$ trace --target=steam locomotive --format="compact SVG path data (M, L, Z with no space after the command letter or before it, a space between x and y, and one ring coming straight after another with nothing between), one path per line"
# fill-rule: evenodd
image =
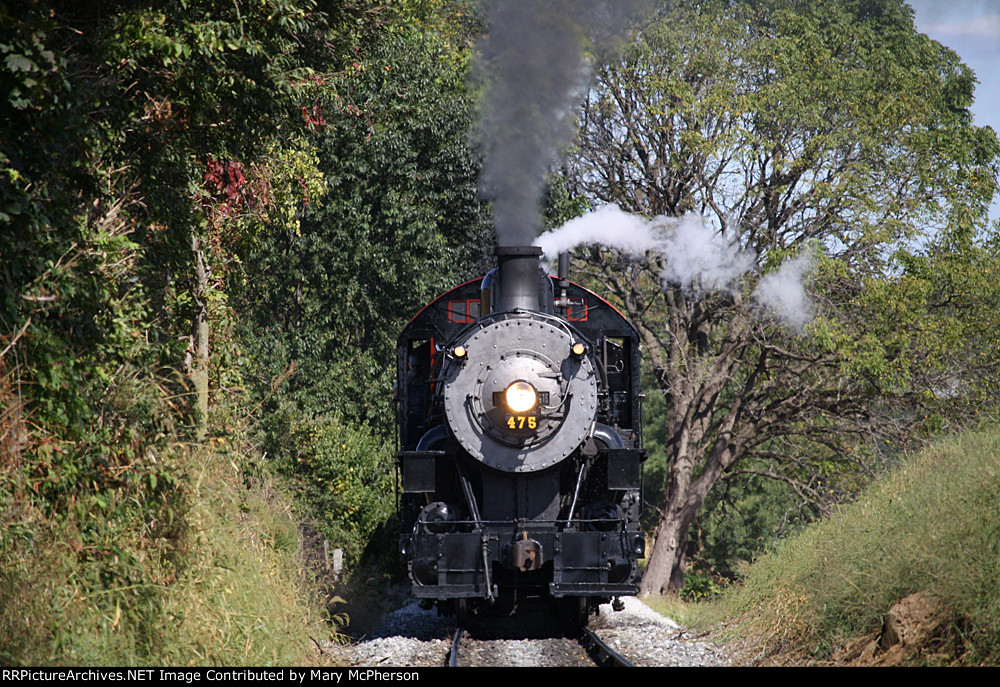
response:
M554 604L565 619L582 626L602 602L621 608L620 596L636 594L637 560L644 556L645 540L639 528L643 461L638 332L608 301L567 279L568 259L560 255L558 277L547 276L540 266L540 248L529 246L497 247L498 268L435 298L403 329L397 344L397 506L401 525L400 548L408 569L412 595L465 622L477 615L508 615L520 609Z

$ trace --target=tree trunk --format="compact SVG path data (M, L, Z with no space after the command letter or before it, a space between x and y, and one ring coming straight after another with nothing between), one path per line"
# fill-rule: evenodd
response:
M194 293L195 310L192 333L195 355L190 373L196 394L196 406L198 413L197 437L199 441L205 438L209 401L209 375L208 370L210 349L209 344L208 291L209 290L208 277L204 251L197 236L192 236L192 246L195 262L196 279Z
M739 413L731 407L716 430L717 434L706 456L703 447L706 425L698 422L678 422L683 428L677 434L667 487L646 571L638 592L643 596L681 591L684 587L684 573L688 534L706 499L722 475L723 471L737 459L739 452L732 444L732 432ZM702 466L698 476L694 477L696 464ZM689 419L695 413L686 413Z
M685 554L689 529L702 505L703 498L690 498L689 490L674 489L669 493L654 535L654 540L647 567L640 585L640 595L661 594L669 592L679 592L683 588L685 571Z

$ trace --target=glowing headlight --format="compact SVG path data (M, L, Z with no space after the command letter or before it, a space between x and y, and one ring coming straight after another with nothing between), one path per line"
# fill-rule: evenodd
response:
M510 385L505 392L505 398L507 406L514 412L521 413L528 411L536 405L537 401L537 397L535 389L528 383L523 381L518 381Z

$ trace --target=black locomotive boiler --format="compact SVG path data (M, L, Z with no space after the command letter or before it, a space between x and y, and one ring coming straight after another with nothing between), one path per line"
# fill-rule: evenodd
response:
M398 406L397 499L401 524L400 546L408 568L412 595L436 604L442 613L456 613L463 622L471 615L509 614L521 608L554 603L575 623L583 624L599 604L636 594L637 560L644 556L644 536L639 527L643 462L638 332L607 300L565 278L568 261L561 256L559 277L549 277L540 269L541 248L521 246L497 248L498 267L485 276L454 288L432 301L405 327L398 340Z

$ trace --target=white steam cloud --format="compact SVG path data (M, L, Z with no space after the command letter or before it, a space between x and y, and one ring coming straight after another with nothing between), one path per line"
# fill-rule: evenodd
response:
M651 253L664 257L664 268L660 276L664 284L678 284L689 294L734 288L737 281L755 266L755 256L735 243L726 240L699 216L690 214L680 218L660 217L649 220L625 212L615 205L606 205L540 236L535 242L550 260L555 259L559 253L580 245L600 244L617 249L638 258ZM800 329L811 319L813 308L802 283L814 266L809 254L804 254L783 264L779 270L762 278L753 296L756 302L791 328Z
M804 281L812 272L815 266L815 262L809 253L804 252L798 256L784 262L778 270L762 277L754 293L755 300L789 326L800 331L813 317L814 308L805 290Z

